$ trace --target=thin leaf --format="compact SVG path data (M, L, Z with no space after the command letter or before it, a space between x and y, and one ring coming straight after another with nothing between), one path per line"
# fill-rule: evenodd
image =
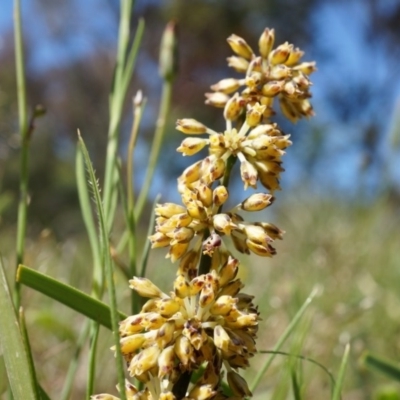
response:
M343 355L339 371L337 382L332 396L332 400L340 400L341 396L341 393L344 381L346 368L347 368L348 361L350 350L350 346L351 345L347 344Z
M361 363L369 369L374 370L383 374L390 378L400 382L400 366L395 364L391 361L371 354L367 352L362 356Z
M291 370L291 380L292 384L293 394L295 400L301 400L300 387L297 377L296 371L294 365Z
M2 349L3 356L11 391L15 399L33 400L37 400L35 383L29 367L29 359L24 346L16 315L2 263L0 263L0 320L0 345Z
M90 180L93 186L94 198L99 220L99 225L102 255L103 257L106 277L110 302L111 326L115 347L117 374L119 387L123 388L125 384L124 365L123 359L120 348L120 340L118 327L119 317L118 313L114 280L113 273L113 268L109 245L108 231L102 202L94 171L84 142L80 134L78 137L87 168ZM126 395L124 390L120 391L121 400L126 400Z
M75 288L58 281L48 276L38 272L28 267L20 265L17 274L17 281L59 302L97 322L106 328L111 329L111 317L110 308L104 303L80 291ZM118 319L121 320L127 317L124 313L118 311Z
M281 336L279 340L275 346L274 345L273 351L276 352L280 349L300 321L305 312L318 292L318 288L315 288L306 300L302 306L296 314L289 325ZM275 357L275 354L271 354L270 356L264 365L259 371L250 386L250 389L253 393L256 388L268 369Z

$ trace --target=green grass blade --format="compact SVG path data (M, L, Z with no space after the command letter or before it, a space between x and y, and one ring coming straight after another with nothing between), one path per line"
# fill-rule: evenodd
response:
M24 312L22 307L20 307L19 312L19 324L22 340L27 356L28 361L27 365L29 368L35 390L35 397L40 398L39 393L39 386L36 375L34 363L31 351L31 348L28 334L26 326Z
M361 363L367 368L381 373L392 379L397 380L395 381L400 381L400 366L395 364L389 360L373 355L368 352L362 356Z
M59 302L97 322L106 328L111 329L111 315L110 308L104 303L72 287L25 266L21 265L18 270L17 277L19 282ZM124 313L118 311L118 319L121 320L127 317Z
M81 212L88 236L91 248L93 260L93 295L94 293L99 300L103 291L104 282L103 271L101 264L100 251L96 227L93 216L88 188L87 184L85 166L82 153L78 145L76 156L76 172L77 186Z
M12 300L2 263L0 263L0 321L0 343L11 391L15 399L33 400L37 400L35 383L29 367L29 358L26 352Z
M296 314L289 325L281 336L279 340L275 346L274 345L273 351L276 352L280 349L290 335L294 330L300 321L305 312L318 292L318 289L315 288L306 300L302 306ZM258 385L274 359L276 354L271 354L270 356L264 365L259 371L250 386L250 389L253 393Z
M340 400L341 396L341 393L344 381L346 368L347 368L348 361L350 350L350 346L351 345L347 344L343 355L341 363L337 380L332 397L332 400Z
M99 225L102 256L104 263L106 277L110 302L111 326L114 342L116 349L116 365L119 387L123 389L125 384L124 365L123 358L120 349L120 340L118 327L119 317L117 306L115 287L114 283L113 268L109 245L108 231L102 202L94 171L84 142L81 136L79 134L79 144L81 148L87 168L90 181L92 185L95 203L97 210L99 221ZM121 400L126 400L126 395L124 390L120 392Z
M300 385L298 380L295 366L292 366L291 371L291 378L292 386L293 396L295 400L301 400L301 396Z
M89 399L94 392L95 380L96 374L95 376L97 353L97 346L99 335L100 327L98 323L92 322L91 325L91 332L90 336L91 338L91 342L89 354L89 364L88 373L86 397Z

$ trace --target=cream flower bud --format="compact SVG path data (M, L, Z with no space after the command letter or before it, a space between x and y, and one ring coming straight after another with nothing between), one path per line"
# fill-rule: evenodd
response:
M249 62L245 59L241 57L233 56L227 58L228 66L233 68L236 71L240 73L246 73L247 69L249 65Z
M193 355L194 350L189 340L186 336L181 335L177 337L174 347L175 352L180 361L184 367L187 367L190 362L192 361Z
M255 225L261 226L268 235L270 237L275 240L276 239L283 239L283 234L284 236L285 231L281 230L273 224L271 223L260 222L256 222Z
M282 93L286 96L291 99L297 99L300 94L301 96L301 92L298 87L296 83L293 80L291 81L286 82L283 88Z
M275 80L280 80L285 79L291 76L291 68L288 67L283 64L278 64L280 65L276 65L271 69L270 73L269 78Z
M197 194L199 199L205 207L209 207L212 205L213 199L213 193L212 189L208 186L203 184L200 184L197 188Z
M177 243L186 243L190 241L193 237L194 235L194 231L190 228L184 227L180 227L182 228L177 228L172 231L169 235L169 236L174 239L171 241L171 245L173 245Z
M231 235L232 240L235 247L239 252L246 254L250 254L250 252L246 243L246 240L244 236L240 234L237 233L237 231L233 231Z
M205 307L209 305L214 301L215 297L215 292L213 286L209 284L205 285L204 285L200 293L199 300L199 305L204 308Z
M144 342L146 338L143 334L137 334L121 338L120 343L121 352L124 354L133 353L137 351L142 345ZM111 348L115 350L115 345Z
M176 125L176 129L186 134L203 134L207 132L207 127L203 124L195 119L185 118L186 119L177 120Z
M164 348L173 340L175 329L175 323L172 321L168 321L160 327L157 332L156 342L157 344L160 348Z
M214 329L214 335L213 339L216 347L224 351L227 351L229 347L229 344L231 340L229 336L225 330L221 325L217 325Z
M213 201L214 205L218 207L224 204L227 200L229 196L229 194L228 190L225 186L221 185L215 188L213 192Z
M172 263L173 263L180 258L185 254L188 248L190 243L188 242L181 242L183 243L178 243L171 245L169 252L166 257L166 258L170 258Z
M239 261L233 257L229 256L228 259L223 265L219 273L219 283L221 287L225 286L225 285L236 277L238 270Z
M260 256L265 257L271 257L276 254L276 252L274 248L268 244L265 244L257 242L251 241L253 240L246 239L246 243L249 249L254 253Z
M228 235L230 235L231 231L235 229L237 229L237 225L233 223L231 217L227 214L217 214L213 216L213 225L214 227L217 231L222 232Z
M223 79L215 84L211 86L211 89L218 92L222 92L228 94L235 92L240 86L241 84L239 80L232 78L225 78L227 79Z
M166 295L155 285L149 279L141 277L134 277L133 279L129 280L129 286L130 288L135 290L140 296L148 298L160 298Z
M176 214L180 214L185 213L186 209L182 206L174 203L165 203L163 204L157 204L155 208L156 215L162 216L166 218L169 218Z
M244 286L240 279L236 279L235 281L232 281L222 288L218 294L220 296L229 295L227 296L235 297Z
M263 193L257 193L252 195L246 199L241 203L241 208L246 211L258 211L262 210L267 207L272 203L274 199L272 195Z
M238 36L234 34L230 35L227 40L230 46L235 53L240 56L250 61L253 55L253 52L251 48L246 42L245 40Z
M247 383L239 374L232 370L228 372L227 377L228 384L229 386L232 390L234 395L235 395L241 398L250 397L253 395L248 387Z
M177 301L173 299L169 298L165 298L156 301L157 308L160 314L164 317L168 318L180 310L181 306L181 304Z
M206 99L205 104L221 108L225 107L226 104L230 98L227 94L220 92L214 92L210 93L205 93Z
M285 82L283 81L274 81L276 80L268 82L262 87L261 91L263 95L269 97L273 97L280 93L283 87Z
M268 58L268 56L273 46L275 38L275 34L274 29L272 29L266 28L261 35L258 43L259 45L259 50L260 54L264 59Z
M174 291L176 295L180 298L184 298L190 295L190 292L191 288L189 284L183 275L178 275L180 276L177 276L174 282Z
M288 66L292 66L298 63L298 62L304 54L305 53L298 48L296 48L291 51L291 52L288 59L286 60L285 64Z
M208 140L207 139L195 138L186 138L177 149L177 151L183 153L184 156L190 156L195 154L200 151L208 144Z
M263 114L266 108L266 106L256 103L255 105L250 108L247 112L246 117L246 122L250 127L254 127L258 125L260 122L263 116Z
M106 394L96 394L98 395L93 395L89 398L92 400L120 400L120 399L112 395Z
M314 62L304 62L293 67L294 70L296 70L300 71L305 74L308 75L316 71L317 70L316 65L317 64L313 61Z
M245 159L242 161L241 159L240 171L242 180L244 183L245 190L246 189L250 186L254 188L256 188L257 183L258 173L256 169L250 162Z
M286 62L293 48L293 45L292 45L287 42L285 42L285 43L279 46L270 53L268 58L269 58L270 63L273 65L284 63Z
M160 232L156 232L156 233L148 237L151 243L151 247L154 248L164 247L169 245L170 241L170 238L162 233Z
M191 390L189 393L189 399L203 400L207 400L212 399L215 397L216 391L213 390L213 386L209 384L203 384L197 383Z
M226 104L224 110L224 118L227 120L231 120L233 121L237 119L241 113L243 109L244 105L244 100L239 97L238 93L234 93L236 94L230 98Z
M156 365L158 358L160 354L160 349L156 346L150 346L134 356L130 363L128 370L132 377L133 376L140 375L147 371Z
M238 301L238 300L230 296L225 295L223 296L219 296L210 309L210 312L214 315L226 315L230 313L235 306Z

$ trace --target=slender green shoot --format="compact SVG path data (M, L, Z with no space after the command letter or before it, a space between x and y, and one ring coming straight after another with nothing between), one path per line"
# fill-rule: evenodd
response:
M390 378L400 382L400 367L389 360L384 359L376 356L367 352L362 356L361 360L361 364L369 369L374 370L383 374Z
M0 345L6 369L11 392L15 399L34 400L38 399L36 388L36 384L30 368L30 363L29 356L26 351L21 334L18 321L5 274L4 268L2 263L0 263Z
M21 140L20 168L19 197L17 225L16 254L17 255L16 270L18 265L23 262L24 257L27 220L28 194L28 168L29 146L30 137L29 132L26 92L25 69L23 43L21 13L20 0L14 0L14 25L15 47L16 72L17 82L18 109L19 119L19 128ZM19 308L20 300L20 287L18 283L15 283L14 300L17 309Z
M343 355L336 384L334 390L332 397L332 400L340 400L341 398L341 393L344 381L345 376L345 372L347 367L350 351L350 344L347 344Z
M281 336L277 343L273 348L273 352L279 351L287 339L294 330L300 321L305 312L318 292L318 288L314 288L313 290L302 306L296 314L289 325ZM274 353L269 356L269 357L263 367L259 370L250 386L250 389L253 393L258 385L273 361L275 357Z
M117 187L117 182L116 163L118 148L119 128L122 116L123 106L130 80L132 76L138 51L144 31L144 23L141 19L138 25L133 43L129 51L128 49L130 32L129 27L132 8L132 0L121 0L121 7L117 57L117 62L115 70L113 86L110 96L110 121L108 131L108 140L105 171L103 199L107 225L110 230L114 219L115 209L117 203L116 199L118 194Z
M90 334L91 340L89 356L89 363L87 383L86 393L86 397L88 400L94 392L96 373L95 375L96 367L96 360L97 346L100 328L100 326L98 323L91 321L91 332Z
M85 144L81 136L79 134L79 142L87 167L90 180L93 187L93 191L99 220L99 225L101 245L102 257L104 264L108 289L109 293L111 317L111 325L113 334L116 357L116 364L119 388L124 388L125 382L123 358L120 349L120 340L118 326L119 319L113 273L113 268L109 245L108 233L104 211L96 178ZM121 400L126 400L126 395L124 390L120 392Z
M135 209L135 214L136 220L139 220L143 211L149 192L152 180L160 153L164 137L167 119L169 114L171 103L173 83L177 70L177 45L175 27L175 23L171 22L165 28L161 43L160 54L160 74L163 79L163 83L159 115L157 119L155 133L150 152L149 159L143 186L138 198Z

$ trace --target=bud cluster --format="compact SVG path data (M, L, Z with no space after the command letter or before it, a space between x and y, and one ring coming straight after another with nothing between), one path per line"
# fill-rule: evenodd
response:
M129 375L143 384L141 391L127 381L125 391L127 399L170 400L244 399L252 395L246 383L237 370L249 366L249 360L256 352L255 342L259 317L252 297L240 291L245 285L236 277L240 263L229 250L232 246L237 252L270 257L276 253L272 241L282 238L284 232L274 225L266 222L247 222L241 213L261 211L273 203L275 191L280 189L279 180L282 169L282 156L292 143L276 124L270 121L274 99L278 98L283 115L293 122L304 116L313 116L313 111L309 101L311 84L308 75L316 69L313 62L299 62L304 53L287 42L273 49L274 31L266 28L259 40L259 56L255 55L250 46L240 37L232 34L227 41L236 55L228 58L228 65L246 76L242 79L226 78L211 87L214 92L206 95L208 104L222 108L226 127L221 133L192 118L177 120L176 128L187 136L176 150L186 156L191 156L206 148L209 155L186 168L178 178L177 188L183 204L167 203L155 205L156 225L154 234L149 237L153 248L169 247L167 256L172 262L179 261L172 291L168 295L147 279L134 277L129 286L141 296L149 299L138 314L130 316L120 324L120 349L126 361ZM249 187L256 189L258 184L266 189L248 196L233 208L225 209L229 197L228 184L233 165L238 159L240 163L240 176L245 190ZM182 375L200 371L203 375L194 382L187 383L181 396ZM229 384L231 395L223 393L223 379ZM109 395L96 395L94 399L115 399Z

